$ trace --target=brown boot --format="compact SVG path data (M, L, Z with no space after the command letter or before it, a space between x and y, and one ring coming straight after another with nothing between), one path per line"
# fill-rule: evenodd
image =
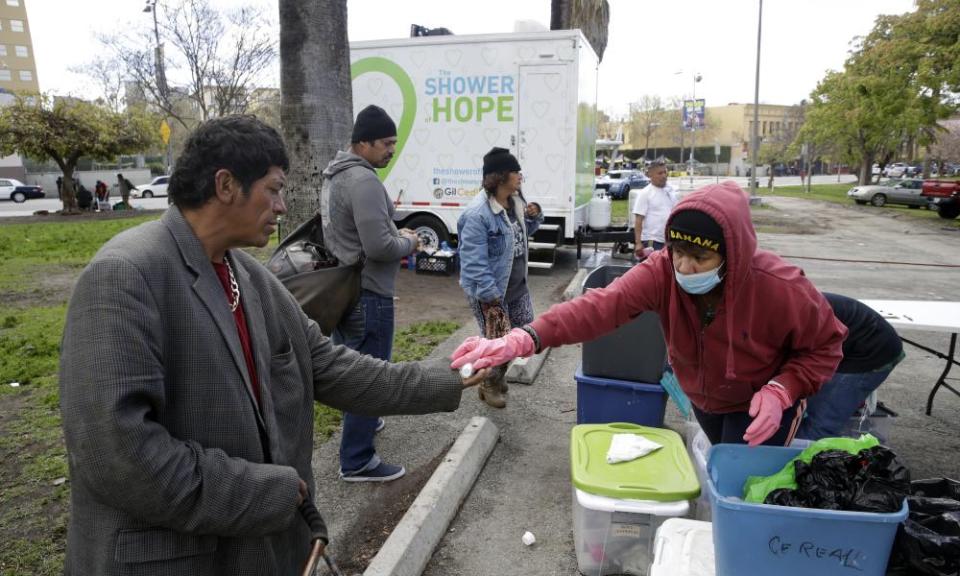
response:
M506 399L502 394L500 385L495 381L486 379L478 385L479 398L492 407L500 409L505 408L506 404Z

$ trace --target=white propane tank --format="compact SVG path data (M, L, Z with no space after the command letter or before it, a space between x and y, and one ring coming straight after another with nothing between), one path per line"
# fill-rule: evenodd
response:
M611 225L612 207L611 201L607 196L605 191L601 189L597 189L589 204L589 212L588 225L591 229L598 230L605 230Z
M633 213L633 208L635 204L637 195L638 195L641 189L637 188L632 188L629 194L627 208L627 230L634 230L635 217Z

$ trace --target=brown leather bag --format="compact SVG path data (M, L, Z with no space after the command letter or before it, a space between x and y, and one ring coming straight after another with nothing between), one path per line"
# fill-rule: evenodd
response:
M341 265L324 245L321 216L319 210L314 216L291 233L282 241L268 261L267 266L278 278L297 300L306 314L317 323L324 334L330 336L341 319L355 307L360 298L363 258L351 265Z

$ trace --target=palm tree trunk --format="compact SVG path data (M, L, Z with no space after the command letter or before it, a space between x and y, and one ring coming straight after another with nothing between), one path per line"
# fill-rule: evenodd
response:
M280 0L281 120L283 132L291 162L286 187L288 213L281 224L281 236L287 235L300 224L311 218L319 207L319 196L322 180L322 171L338 150L348 145L353 118L346 0Z

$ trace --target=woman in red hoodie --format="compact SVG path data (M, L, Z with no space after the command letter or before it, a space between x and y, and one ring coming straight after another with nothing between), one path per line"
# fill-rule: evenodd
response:
M692 402L697 419L712 443L789 444L803 415L805 400L831 378L841 358L846 329L835 317L829 304L798 268L770 252L758 249L746 195L734 182L727 182L700 189L679 201L666 224L667 250L659 251L604 288L592 290L571 301L555 305L529 325L515 329L500 339L469 338L453 353L453 369L471 362L475 369L501 364L519 356L529 356L544 348L587 341L611 331L647 310L659 313L668 348L670 362L680 384Z

